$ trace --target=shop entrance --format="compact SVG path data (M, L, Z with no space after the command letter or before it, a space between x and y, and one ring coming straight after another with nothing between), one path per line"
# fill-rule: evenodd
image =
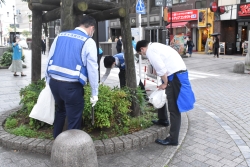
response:
M247 37L247 26L242 26L241 37L241 42L247 41L248 40Z
M205 47L208 36L208 31L205 27L203 30L202 28L201 35L201 51L205 51Z

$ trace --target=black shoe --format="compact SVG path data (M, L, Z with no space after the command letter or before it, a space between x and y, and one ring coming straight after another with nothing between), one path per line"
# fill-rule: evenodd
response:
M165 127L169 126L169 122L166 120L152 120L152 123L156 125L158 125L167 126Z
M167 138L163 140L157 139L154 141L158 144L165 145L170 145L177 146L178 144L178 142L173 142L168 138Z

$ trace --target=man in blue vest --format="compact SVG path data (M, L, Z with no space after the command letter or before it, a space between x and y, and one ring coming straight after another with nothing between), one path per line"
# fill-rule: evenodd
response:
M56 103L56 111L55 115L53 136L55 138L62 132L65 120L65 117L67 117L68 123L68 129L80 129L82 121L82 113L84 109L84 91L83 87L86 83L88 79L92 89L92 97L89 99L93 107L98 100L98 72L97 53L97 49L95 41L91 38L94 33L96 25L95 19L90 16L85 15L81 20L79 27L69 31L61 32L54 40L49 53L47 70L46 73L46 80L49 84Z
M122 88L126 86L126 75L125 66L124 53L120 53L113 56L106 56L104 59L104 65L106 69L106 71L105 73L101 79L101 84L103 84L109 75L112 68L119 68L120 70L119 74L120 88ZM137 83L144 92L144 97L147 101L148 100L147 93L146 94L145 88L143 84L139 78L137 76Z
M119 53L113 56L106 56L104 59L104 65L106 69L106 72L101 79L101 83L104 83L110 73L111 69L115 67L120 69L119 75L120 87L121 88L125 86L126 86L126 75L125 66L124 53Z

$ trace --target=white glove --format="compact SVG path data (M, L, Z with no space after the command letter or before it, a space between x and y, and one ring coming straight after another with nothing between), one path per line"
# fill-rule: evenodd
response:
M94 107L95 106L97 101L98 101L98 96L94 96L90 97L90 102L92 103L92 107Z

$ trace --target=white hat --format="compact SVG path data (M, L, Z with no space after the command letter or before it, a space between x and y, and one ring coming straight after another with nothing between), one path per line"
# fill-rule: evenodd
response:
M166 97L165 90L156 89L149 97L149 102L157 109L162 108L165 104L167 100L166 101Z

